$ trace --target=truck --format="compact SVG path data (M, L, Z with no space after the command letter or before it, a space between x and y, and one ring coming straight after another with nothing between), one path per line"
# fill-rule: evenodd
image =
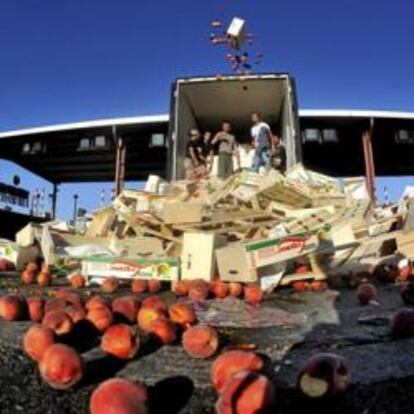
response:
M183 78L176 79L172 86L168 140L168 178L174 180L184 178L184 162L190 129L197 128L202 133L206 131L217 132L220 128L223 119L231 123L236 139L239 143L251 142L250 132L251 126L251 113L255 111L261 113L263 120L269 124L272 130L278 133L281 137L286 150L288 167L302 160L297 97L294 78L288 73L272 73L240 76L233 75Z

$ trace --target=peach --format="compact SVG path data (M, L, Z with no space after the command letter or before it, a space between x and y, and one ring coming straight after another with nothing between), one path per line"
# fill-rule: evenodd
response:
M139 303L137 299L133 296L124 296L116 299L112 302L112 310L115 317L120 317L124 320L132 324L136 322L138 310L139 310Z
M142 307L141 308L138 312L137 317L138 326L143 330L145 331L149 331L151 323L155 320L161 317L165 317L165 312L162 311L158 309Z
M137 278L133 280L131 285L132 291L133 293L137 293L138 294L146 292L148 289L148 285L147 280Z
M73 322L69 315L65 311L61 310L53 310L45 313L42 323L42 325L48 327L54 331L56 335L62 335L67 334L71 332L73 328Z
M175 303L170 306L168 311L171 321L185 328L196 323L197 319L196 314L194 307L190 304L182 303Z
M275 400L275 394L274 387L271 381L264 376L256 372L246 370L235 373L229 380L225 386L216 405L216 410L217 414L254 414L268 412L272 412Z
M23 315L23 306L21 301L18 296L9 295L7 296L0 297L0 318L9 321L15 321L20 319Z
M26 333L23 338L23 345L24 349L28 356L34 360L39 361L42 357L47 348L54 343L54 332L50 328L43 326L39 324L35 324L30 327Z
M221 393L229 380L235 373L246 370L251 371L260 371L263 367L263 359L253 352L237 350L233 350L224 353L217 357L212 365L211 372L211 377L214 388L219 393Z
M305 274L310 272L310 270L309 266L305 265L300 265L296 267L295 272L297 274Z
M80 274L75 274L71 276L70 275L69 282L73 289L79 289L85 287L86 281L85 277Z
M52 344L44 352L39 364L40 375L51 387L60 390L70 388L82 379L84 371L84 364L79 354L72 348L63 344Z
M229 292L231 296L236 297L241 297L243 293L243 287L240 283L236 282L230 282L229 285Z
M313 291L318 292L322 292L326 290L327 290L327 283L323 281L317 280L315 280L310 283L310 289Z
M145 298L142 302L142 307L145 308L150 308L159 310L163 312L167 312L168 308L168 307L164 299L159 296L152 296Z
M44 299L40 297L30 297L32 298L27 298L26 303L27 301L28 312L30 320L36 322L40 322L42 319L44 315Z
M151 322L149 326L149 332L158 340L163 344L170 344L176 341L177 336L176 335L176 328L173 322L165 317L159 317Z
M45 304L45 308L44 306L45 312L47 312L57 310L64 310L68 304L67 301L61 298L55 298L48 300Z
M80 304L70 304L65 310L65 311L69 316L72 320L74 324L86 318L86 312L82 305Z
M38 275L37 280L38 285L43 286L47 286L51 285L52 280L49 272L45 272L43 271Z
M318 398L335 395L344 392L350 384L351 378L351 373L346 361L342 356L330 353L319 353L310 357L301 368L298 377L298 387L305 395L311 398Z
M89 409L91 414L143 414L147 412L146 407L146 402L148 397L146 387L139 383L135 383L119 378L113 378L101 383L94 391L91 396L89 404Z
M117 324L111 326L107 329L102 337L101 344L101 349L105 352L121 359L131 359L137 354L140 342L135 329L125 324Z
M189 282L185 280L179 280L181 281L177 281L173 282L172 291L178 296L184 296L188 295L189 289Z
M161 282L158 280L154 279L150 279L149 281L148 279L148 291L151 293L155 293L160 291L161 289Z
M28 285L34 282L35 278L35 273L26 270L22 272L21 276L21 280L22 284Z
M372 301L376 299L377 295L377 290L373 284L369 283L362 283L362 284L358 286L356 293L358 299L361 305L366 305L370 303Z
M105 278L101 286L101 290L106 293L111 293L115 292L118 288L119 284L118 279L114 277L107 277L109 278Z
M216 351L219 345L219 338L217 332L212 328L206 325L200 325L202 324L191 327L184 332L182 340L184 349L191 357L196 358L207 358L213 355Z
M216 298L223 299L228 296L229 292L229 287L227 283L220 281L213 281L210 285L210 290Z
M303 292L309 290L310 287L308 282L302 281L296 281L292 283L292 288L297 292Z
M263 292L260 287L260 286L252 284L253 285L248 285L244 287L244 300L248 303L254 305L258 304L262 301L263 297Z
M54 292L54 294L55 298L59 299L63 299L67 302L74 304L81 304L81 299L79 295L79 294L74 291L67 289L59 289Z
M30 262L26 264L25 270L29 272L34 274L38 272L39 270L39 266L34 262Z
M103 332L111 326L113 322L113 315L110 309L105 306L100 306L102 307L93 308L87 311L87 320L90 321L99 332Z
M207 282L201 279L198 279L191 281L189 285L189 297L194 300L200 300L200 301L204 300L208 297L209 289Z
M86 301L85 305L85 309L90 310L97 308L104 307L108 307L108 303L105 299L98 295L94 295Z
M391 321L391 333L393 337L398 338L406 338L414 336L414 309L408 308L403 308L398 311L393 317Z

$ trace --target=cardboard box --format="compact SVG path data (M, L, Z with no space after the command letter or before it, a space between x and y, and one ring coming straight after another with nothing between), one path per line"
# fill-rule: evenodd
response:
M257 281L257 270L249 267L248 257L242 243L236 243L220 248L216 249L216 257L219 276L221 281L232 282L242 282L249 283Z
M194 203L189 202L183 203L170 202L166 202L163 206L162 211L162 219L165 224L192 223L198 223L202 221L203 207L201 203Z
M176 259L166 258L150 259L128 258L122 258L114 256L95 256L91 257L86 257L82 259L82 274L89 277L103 278L113 276L122 279L132 279L136 278L149 279L155 279L163 281L174 281L179 279L179 261Z
M185 232L183 238L183 243L181 259L181 278L190 280L197 279L202 279L209 281L213 279L217 272L217 269L215 255L215 249L224 246L227 242L227 238L216 233L196 232Z
M407 232L401 232L397 233L396 238L398 252L405 256L409 259L413 259L414 257L414 231L411 231Z

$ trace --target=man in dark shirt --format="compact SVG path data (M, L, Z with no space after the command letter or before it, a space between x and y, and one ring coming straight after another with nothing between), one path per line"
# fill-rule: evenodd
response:
M193 129L189 131L190 140L187 144L186 148L185 169L195 168L199 166L204 164L203 159L204 159L203 154L203 145L201 140L199 131L197 129Z
M206 131L203 136L203 157L205 161L207 168L208 171L211 172L214 154L214 147L212 143L212 134L210 131Z

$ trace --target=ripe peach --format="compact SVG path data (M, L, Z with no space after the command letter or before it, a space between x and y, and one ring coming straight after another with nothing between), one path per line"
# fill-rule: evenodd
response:
M109 327L102 337L101 343L101 347L103 351L116 357L122 359L129 359L134 357L138 351L140 342L135 329L125 324L117 324Z
M308 282L302 281L296 281L292 283L292 288L297 292L303 292L309 290L310 287Z
M91 310L97 308L104 307L108 307L108 303L105 299L98 295L94 295L86 301L85 305L85 309L87 310Z
M132 324L136 322L138 310L139 310L139 302L135 297L131 295L132 296L126 296L120 297L116 299L112 302L112 310L115 317L119 317L124 320Z
M131 284L132 291L133 293L137 293L138 294L146 292L148 289L148 285L147 280L137 278L132 281L132 286Z
M243 287L240 283L234 282L230 282L229 285L229 291L230 295L234 297L238 297L242 296L243 292Z
M158 280L154 279L150 279L149 281L148 279L148 291L151 293L155 293L160 291L161 289L161 282Z
M101 286L101 290L106 293L111 293L115 292L118 288L119 284L118 279L114 277L108 277L107 279L106 277Z
M45 312L53 311L58 310L64 310L68 304L67 301L61 298L55 298L48 300L45 304L45 309L44 307Z
M34 262L30 262L28 263L27 264L25 270L29 272L34 274L38 272L39 270L39 266Z
M67 334L71 332L73 328L73 322L69 315L65 311L61 310L53 310L45 313L42 323L42 325L50 328L54 331L56 335L62 335Z
M9 295L7 296L0 297L0 318L9 321L15 321L20 319L23 315L23 306L21 301L18 296Z
M182 340L184 349L191 357L196 358L207 358L213 355L216 351L219 345L219 338L217 332L212 328L206 325L200 325L202 324L191 327L184 332Z
M101 383L94 391L91 396L89 404L90 413L93 414L143 414L147 412L146 407L147 395L147 391L144 385L139 383L133 383L120 378L113 378Z
M275 396L274 386L266 377L256 372L247 370L235 373L229 380L225 386L216 405L216 410L217 414L254 414L258 413L271 412L274 406Z
M55 298L59 299L63 299L67 302L74 304L81 304L81 299L78 293L72 290L68 289L59 289L54 292L54 294Z
M168 311L171 321L185 328L196 323L197 320L196 313L193 306L191 304L181 303L175 303L170 306Z
M79 304L72 304L67 307L66 307L65 311L72 320L74 324L86 318L86 312L82 305L78 303Z
M110 309L105 306L100 306L102 307L93 308L87 311L87 320L89 320L99 332L105 332L108 327L112 325L113 321L113 315Z
M63 344L52 344L44 352L39 364L39 368L41 376L52 388L59 389L66 389L71 387L80 381L84 372L84 364L79 354L72 348Z
M358 286L356 293L358 299L361 305L366 305L368 304L377 297L377 290L373 284L369 283L362 283L362 284Z
M408 308L403 308L398 311L393 317L391 323L391 333L393 337L398 338L406 338L414 336L414 309Z
M21 275L21 280L22 284L28 285L34 282L35 278L35 273L24 270Z
M169 344L174 343L177 337L176 334L176 328L173 322L165 317L159 317L151 322L149 326L149 332L158 340L163 344Z
M161 317L165 317L165 312L162 311L158 309L142 307L141 308L138 312L137 317L138 326L143 330L145 331L149 331L151 323L155 320Z
M318 292L322 292L326 290L327 288L327 282L315 280L310 283L310 289L313 291Z
M145 298L142 302L142 307L145 308L150 308L159 310L163 312L167 312L168 308L168 307L164 299L159 296L152 296Z
M253 285L248 285L244 287L244 298L247 303L254 305L258 304L262 301L263 297L263 292L260 287L260 286L252 284Z
M179 281L173 282L173 292L178 296L184 296L188 295L189 289L189 282L185 280L181 280Z
M76 274L71 276L70 275L69 282L72 287L72 288L79 289L84 287L86 283L86 279L80 274Z
M23 346L25 351L33 360L40 361L43 355L46 350L50 345L54 344L54 332L50 328L43 326L39 324L33 324L26 333L23 338Z
M344 392L349 385L351 380L351 375L350 370L344 358L338 355L329 353L319 353L310 357L300 369L298 377L298 387L305 395L311 398L320 398L325 396L329 396Z
M309 266L305 265L300 265L296 267L295 272L297 274L302 274L309 273L310 271L310 270Z
M27 298L26 303L27 301L28 312L30 320L36 322L40 322L42 319L44 315L44 299L39 297L30 297L32 298Z
M51 277L50 273L42 271L42 272L38 274L37 281L38 285L43 286L48 286L50 285L52 280Z
M227 283L220 281L213 281L210 285L210 290L216 298L223 299L228 296L229 292L229 287Z
M207 282L201 279L198 279L191 281L189 287L189 297L194 300L204 300L208 297L209 289Z
M263 367L263 359L253 352L236 350L232 350L224 353L217 357L212 365L211 372L211 377L213 385L217 392L221 393L229 380L235 373L246 370L253 371L260 371Z

